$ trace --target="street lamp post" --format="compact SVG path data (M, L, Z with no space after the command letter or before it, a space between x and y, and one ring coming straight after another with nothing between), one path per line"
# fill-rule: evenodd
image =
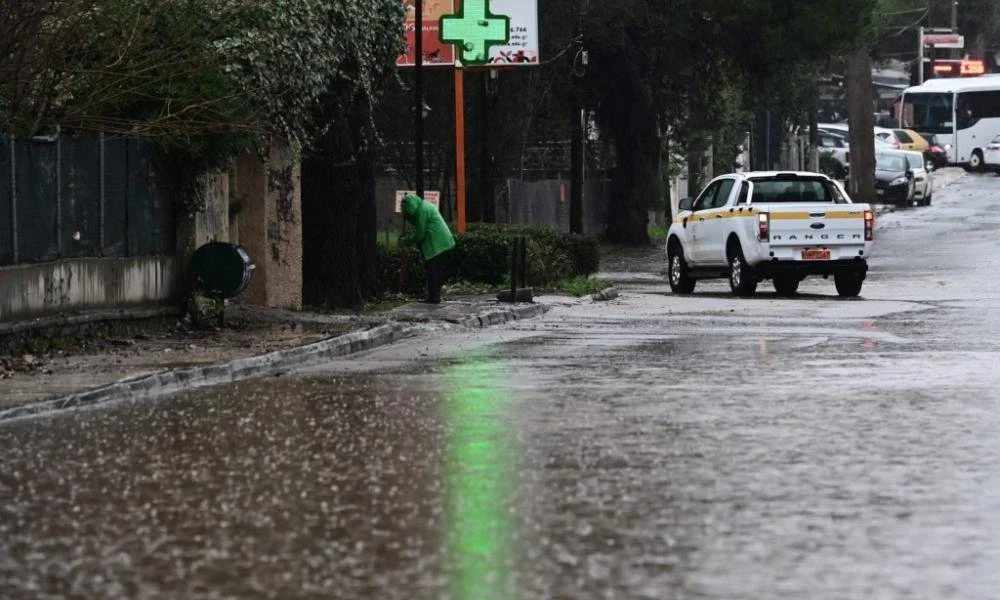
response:
M424 193L423 137L424 139L423 120L424 108L425 104L423 98L423 16L423 0L415 0L415 57L414 108L413 112L415 121L415 182L416 194L422 198Z

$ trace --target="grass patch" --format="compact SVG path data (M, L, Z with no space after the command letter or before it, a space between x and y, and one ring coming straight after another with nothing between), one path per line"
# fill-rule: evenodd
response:
M651 223L648 227L648 234L652 242L659 244L666 242L669 225L665 223L657 225Z
M549 286L546 286L540 290L551 293L564 293L578 297L594 294L602 291L607 288L612 286L611 282L601 279L581 276L560 280Z

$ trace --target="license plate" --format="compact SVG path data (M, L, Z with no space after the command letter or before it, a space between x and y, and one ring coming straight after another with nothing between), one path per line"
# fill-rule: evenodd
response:
M802 260L831 260L831 251L828 249L808 249L802 251Z

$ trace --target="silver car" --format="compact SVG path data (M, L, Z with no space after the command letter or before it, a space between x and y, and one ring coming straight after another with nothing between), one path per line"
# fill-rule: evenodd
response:
M984 166L988 169L1000 173L1000 135L997 135L986 148L984 156Z
M925 160L922 152L916 151L900 151L905 154L908 162L910 171L912 171L914 184L913 204L917 206L926 206L930 205L933 193L933 177L930 171L927 170Z

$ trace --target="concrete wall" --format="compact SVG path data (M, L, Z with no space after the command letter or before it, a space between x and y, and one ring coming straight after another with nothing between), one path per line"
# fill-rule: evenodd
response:
M301 175L300 164L294 160L290 149L286 144L274 143L265 159L252 154L241 157L236 162L234 193L240 208L237 221L240 242L257 267L250 286L238 299L243 302L265 306L299 310L302 306L302 237L301 214Z
M175 259L170 257L143 257L139 258L108 258L63 260L58 262L7 267L0 268L0 322L30 318L62 312L95 308L116 308L165 303L172 300L176 290L177 272Z
M230 175L226 172L217 172L203 176L201 181L205 191L204 208L191 217L182 214L178 221L176 250L179 264L185 264L197 248L209 242L230 242L237 243L230 235L230 218L229 214L230 192Z
M251 285L236 301L282 308L301 309L302 272L301 205L300 168L287 145L278 143L272 147L268 157L263 159L254 152L239 158L232 171L209 174L204 177L205 203L203 210L193 215L179 215L176 237L176 257L70 259L48 263L0 267L0 322L88 309L161 304L177 300L180 294L180 275L193 252L203 244L213 241L241 243L257 266Z

